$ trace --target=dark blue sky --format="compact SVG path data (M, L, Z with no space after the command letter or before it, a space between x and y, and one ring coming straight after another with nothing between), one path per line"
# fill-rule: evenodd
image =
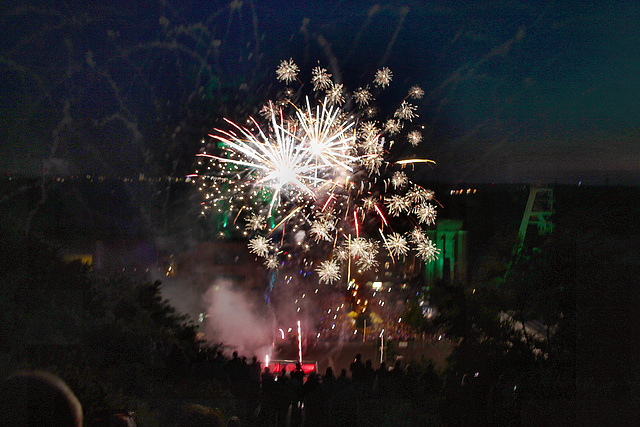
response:
M425 139L418 148L398 147L400 155L425 155L439 162L435 169L421 171L425 178L452 181L538 181L578 183L640 183L640 54L640 7L632 2L490 2L367 2L345 1L284 2L257 0L239 2L171 1L154 3L110 2L100 7L81 2L15 2L15 6L4 6L0 19L0 100L2 151L0 166L3 171L38 170L42 159L55 158L58 169L121 175L185 173L200 138L224 115L236 120L253 112L279 88L273 71L280 60L292 57L306 74L319 62L340 76L351 91L369 80L379 66L389 66L394 73L394 81L381 100L383 107L400 101L411 84L420 84L427 94L419 104L420 124L426 126Z

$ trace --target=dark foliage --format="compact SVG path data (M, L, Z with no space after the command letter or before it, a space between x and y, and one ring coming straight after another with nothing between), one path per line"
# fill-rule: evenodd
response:
M114 409L134 409L153 419L153 412L143 403L160 388L174 390L188 387L183 384L190 378L190 367L206 349L196 339L197 328L184 316L177 313L160 295L161 282L140 283L124 276L101 277L92 273L89 267L78 262L64 263L54 249L38 239L2 228L0 243L0 373L4 376L18 369L42 369L58 374L70 385L82 403L86 417ZM210 385L202 389L211 391Z

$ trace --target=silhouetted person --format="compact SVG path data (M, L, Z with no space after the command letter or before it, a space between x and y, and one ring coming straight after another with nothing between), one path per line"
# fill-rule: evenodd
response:
M249 365L250 377L252 384L257 384L260 382L261 372L261 368L256 356L252 356L252 363Z
M304 381L304 372L302 368L300 362L296 362L294 371L291 372L290 377L291 379L297 381L301 387Z
M516 418L516 393L513 384L508 383L504 375L500 375L499 379L492 387L489 394L488 404L489 416L489 425L513 425Z
M356 425L356 411L357 405L355 404L357 396L354 391L351 378L347 377L347 370L343 368L341 371L340 375L336 380L336 391L331 402L331 409L330 414L332 425Z
M303 396L303 386L305 374L301 366L300 362L296 362L294 371L291 372L290 377L290 385L293 395L291 417L291 425L298 425L301 423L302 415L302 406L301 404Z
M241 358L241 362L240 367L241 365L240 374L240 379L243 381L250 381L250 368L247 359L248 358L244 356Z
M434 370L434 366L431 362L427 366L422 378L426 388L426 392L432 395L437 395L440 391L441 386L439 377L437 375Z
M393 369L389 373L389 391L393 393L396 397L404 393L404 385L405 377L404 372L402 368L400 359L395 361Z
M266 366L261 376L261 392L260 394L261 398L260 403L261 401L260 411L258 415L260 425L273 425L275 421L276 415L277 385L271 372Z
M232 354L232 358L227 362L226 366L229 379L232 382L237 382L241 378L242 374L242 360L238 356L238 352L234 351Z
M68 386L58 377L45 372L31 371L16 373L1 382L0 389L0 425L8 427L16 426L53 427L82 427L83 419L82 408L80 403Z
M324 375L322 379L321 385L326 396L332 396L335 394L336 386L336 378L331 367L327 367Z
M363 372L363 376L364 392L368 395L372 391L375 380L376 375L375 371L372 366L372 362L369 358L365 363Z
M336 380L336 384L338 391L341 391L345 389L351 384L351 380L347 375L347 371L344 367Z
M361 382L364 377L364 369L365 367L361 360L361 353L357 353L354 360L350 365L351 377L354 382Z
M276 415L276 426L285 426L287 414L292 403L295 397L289 379L286 375L286 369L283 368L280 374L277 378L276 383L275 407Z
M227 361L226 359L221 351L217 351L216 356L213 361L213 378L219 381L223 381L226 380L226 365Z
M479 408L477 404L477 400L474 377L467 374L464 374L461 381L460 390L459 402L462 418L462 422L465 426L472 422L477 422L479 419Z
M315 372L312 372L303 386L303 396L305 416L304 426L321 426L325 425L325 395Z

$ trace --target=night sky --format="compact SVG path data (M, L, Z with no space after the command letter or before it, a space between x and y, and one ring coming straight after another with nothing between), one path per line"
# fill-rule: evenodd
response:
M316 0L312 2L246 1L81 2L75 1L5 2L0 17L0 133L0 171L15 173L39 173L43 160L50 171L120 176L157 175L181 176L189 172L199 141L225 116L237 121L256 111L283 86L274 77L279 61L292 57L306 76L318 62L338 76L351 91L370 80L378 67L388 66L395 78L380 102L381 108L400 103L410 85L419 84L425 91L414 125L425 126L424 140L417 148L398 146L398 156L430 157L439 165L419 171L425 180L476 182L547 182L597 184L640 184L640 5L634 2L533 1L455 2L392 1L386 2Z

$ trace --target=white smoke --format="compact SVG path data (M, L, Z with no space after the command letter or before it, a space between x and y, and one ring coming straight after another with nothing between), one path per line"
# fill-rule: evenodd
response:
M207 317L204 330L208 341L221 342L249 358L255 355L261 357L270 350L272 339L272 332L271 321L267 319L261 304L256 297L252 297L244 290L234 289L231 280L217 280L206 292L203 297L206 308Z

